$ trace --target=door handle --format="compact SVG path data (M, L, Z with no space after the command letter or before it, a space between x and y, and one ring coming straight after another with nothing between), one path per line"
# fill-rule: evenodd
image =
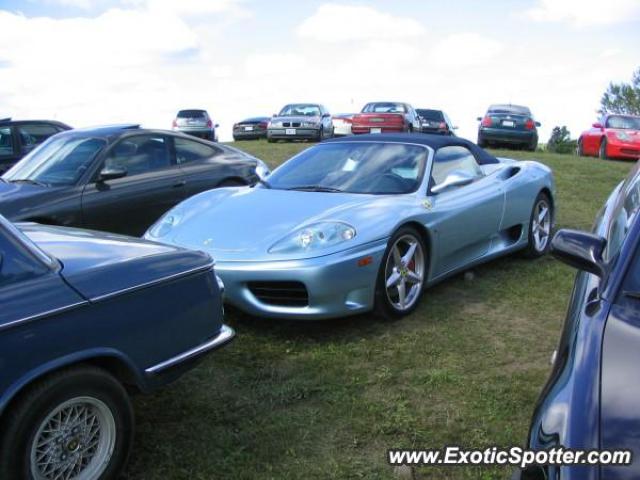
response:
M177 182L172 185L175 188L182 187L186 185L186 181L182 180Z

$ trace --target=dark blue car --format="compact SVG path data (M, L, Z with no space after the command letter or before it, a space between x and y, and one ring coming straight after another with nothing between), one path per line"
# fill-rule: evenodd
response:
M222 323L221 283L215 275L211 258L206 254L113 234L35 224L22 224L15 226L0 216L0 480L77 478L90 479L114 478L125 464L132 440L134 418L128 392L148 392L172 380L194 364L197 359L232 339L234 332Z
M589 480L594 479L640 479L640 214L640 162L611 195L598 216L592 233L564 230L558 232L552 243L552 252L557 258L579 269L558 349L555 353L551 375L541 394L534 411L528 442L530 448L540 450L561 446L574 449L631 450L633 464L625 466L604 465L594 466L533 467L517 474L514 478L531 479Z

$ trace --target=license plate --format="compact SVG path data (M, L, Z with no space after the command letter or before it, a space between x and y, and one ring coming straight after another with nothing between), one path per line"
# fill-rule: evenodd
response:
M245 126L244 129L244 131L251 131L253 130L253 126Z
M371 128L370 131L371 134L378 134L382 133L382 129L380 128Z
M508 120L504 120L503 122L502 120L502 126L509 127L514 127L516 122Z
M295 135L296 133L296 129L292 128L288 129L285 129L285 134L288 135Z

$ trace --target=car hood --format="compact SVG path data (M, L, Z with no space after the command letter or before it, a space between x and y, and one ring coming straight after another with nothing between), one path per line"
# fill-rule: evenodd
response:
M639 143L640 141L640 131L636 130L626 129L608 129L609 132L615 135L615 134L622 133L626 134L629 138L630 139L626 141L628 142L633 143ZM617 140L620 141L622 140Z
M160 241L209 252L217 261L274 260L285 260L326 255L359 244L384 238L392 227L386 223L398 221L402 208L407 208L420 203L411 195L376 195L295 191L241 187L217 189L196 196L182 203L171 212L179 218L178 224ZM309 225L324 221L337 221L351 224L357 232L354 240L323 249L283 254L271 254L267 251L277 242L294 231Z
M189 251L136 238L102 232L71 228L42 225L34 223L17 223L17 227L42 250L59 261L62 275L79 293L89 299L136 287L193 270L211 265L211 257L201 252Z
M47 202L49 198L58 196L60 191L68 187L47 187L23 183L6 183L0 180L0 213L12 220L18 218L24 209Z
M316 116L312 117L306 116L276 116L271 119L271 122L305 122L320 123L320 117Z

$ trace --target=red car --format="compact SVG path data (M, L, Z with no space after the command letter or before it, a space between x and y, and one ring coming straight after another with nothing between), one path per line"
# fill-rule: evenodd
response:
M376 102L365 105L360 114L354 115L352 122L351 133L356 134L380 133L395 132L410 132L414 131L419 132L420 128L419 116L413 107L409 104L398 102Z
M580 156L597 156L604 159L611 158L617 158L640 159L640 117L636 116L617 114L608 114L603 116L599 122L594 123L590 129L582 133L578 141L577 151Z

